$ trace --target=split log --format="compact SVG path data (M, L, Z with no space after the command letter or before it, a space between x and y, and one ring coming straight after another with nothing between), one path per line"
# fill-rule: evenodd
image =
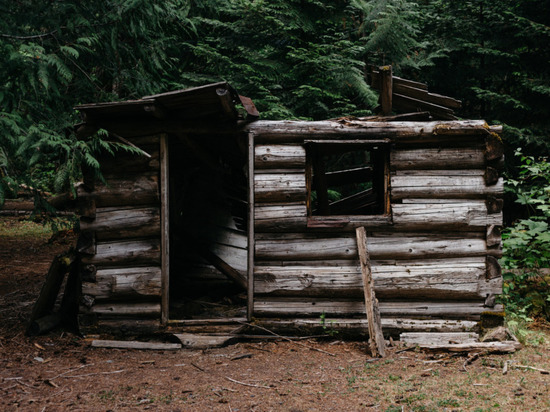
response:
M394 142L406 143L411 142L434 142L449 141L455 136L457 141L464 140L465 135L472 137L478 136L481 143L490 132L485 121L476 120L460 121L406 122L372 122L355 120L335 121L274 121L260 120L247 125L246 130L256 134L256 143L269 143L274 142L281 143L300 142L307 138L326 139L346 138L351 139L372 139L389 138Z
M498 198L494 196L490 195L489 195L486 200L486 204L487 208L489 214L499 213L502 212L504 202L502 198Z
M486 236L487 246L490 247L497 246L501 245L502 239L501 229L500 225L502 225L502 219L501 221L487 226L487 238Z
M496 184L488 187L483 176L451 176L447 175L435 176L402 176L391 176L391 195L392 201L407 198L459 198L463 199L474 198L485 198L489 195L497 196L502 194L504 189L504 182L501 177Z
M465 344L471 344L479 341L479 334L471 332L440 332L442 333L434 332L405 332L400 334L400 341L410 344L417 345L425 345L423 344L432 345Z
M116 303L111 303L97 304L88 309L85 305L80 307L80 312L84 314L94 314L102 316L111 316L120 317L130 316L149 317L160 317L161 310L160 307L160 303L145 302L135 303Z
M254 315L260 317L286 317L290 316L299 317L319 316L324 313L331 316L359 315L365 316L365 306L363 301L347 299L307 298L278 298L256 297L254 304ZM466 319L471 320L480 319L481 315L487 313L500 313L503 309L503 305L497 305L493 308L484 307L484 301L425 301L421 302L415 301L381 301L379 305L382 318L389 317L404 317Z
M458 344L420 344L419 347L426 350L433 351L458 352L483 352L512 353L522 348L521 342L513 341L505 341L503 342L478 342Z
M397 259L459 257L471 257L486 256L488 252L485 239L452 237L447 235L433 236L416 236L397 234L393 236L369 237L368 248L373 259ZM265 260L313 260L336 259L355 259L357 255L357 248L355 240L350 236L323 238L317 238L305 235L299 236L277 236L267 237L257 234L255 253L258 261Z
M137 175L133 178L117 179L110 179L107 185L98 185L94 191L90 193L80 188L77 189L77 197L94 197L97 207L110 207L136 205L157 205L160 201L158 178L158 174L150 175Z
M113 299L120 298L147 298L155 296L160 296L161 290L161 271L159 267L139 267L137 268L101 269L96 272L94 282L89 282L83 281L82 286L82 293L86 295L91 295L97 300Z
M96 215L94 220L81 219L80 226L81 231L95 231L97 240L121 239L134 237L147 237L160 235L160 212L158 207L142 208L106 208L96 209Z
M300 145L256 145L255 150L255 162L254 164L256 169L282 169L305 168L306 162L306 152L304 147Z
M502 276L502 270L497 258L493 256L487 256L486 259L486 277L488 280L501 278Z
M408 150L400 149L393 150L390 154L390 165L393 170L428 169L485 169L485 153L483 148L424 148L422 149L412 149Z
M502 213L492 214L488 214L487 208L484 202L469 202L465 201L460 203L412 204L408 203L404 204L392 204L392 210L393 222L396 230L424 230L433 229L437 230L450 229L457 229L470 230L476 228L485 228L490 225L502 225Z
M307 192L305 174L303 173L278 173L276 174L256 174L254 177L254 189L255 201L260 202L295 201L305 201Z
M365 308L368 324L370 350L373 357L385 357L385 347L384 338L382 331L378 301L375 295L369 253L367 246L367 236L365 228L356 228L356 234L359 258L361 265L363 293L364 291Z
M148 342L132 341L101 340L94 340L90 343L92 347L101 348L114 348L123 349L156 350L177 350L182 348L182 345L178 343Z
M453 98L441 95L434 93L428 93L426 89L420 89L416 87L405 84L399 81L396 81L393 88L396 94L405 95L417 99L440 106L443 106L452 109L458 109L462 107L461 101Z
M486 257L457 259L405 261L400 264L372 260L372 271L376 295L384 299L393 298L476 299L484 298L489 294L500 294L502 290L502 278L486 279ZM255 282L255 293L261 295L285 296L346 297L362 297L361 267L354 261L347 261L337 266L318 265L298 266L286 261L283 266L255 266L254 276Z
M150 265L160 265L160 241L157 239L148 239L144 240L97 243L96 255L82 257L82 264L92 264L98 266L121 266Z
M434 118L449 120L457 120L453 110L447 107L422 100L413 98L399 93L393 93L393 104L396 109L404 111L429 111Z
M499 159L504 155L504 145L501 138L497 133L491 132L486 137L486 151L485 156L487 161L491 161Z

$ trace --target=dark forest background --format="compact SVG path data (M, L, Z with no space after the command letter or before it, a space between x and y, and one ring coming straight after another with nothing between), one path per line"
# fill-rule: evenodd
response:
M463 100L459 116L504 125L504 140L510 152L521 146L526 154L548 154L550 147L550 80L550 0L476 0L472 1L430 0L415 1L401 0L111 0L96 2L69 0L16 0L0 2L0 167L1 171L0 200L13 195L16 182L50 192L66 191L77 176L82 161L94 165L93 150L102 137L79 143L71 132L71 126L80 120L72 106L83 103L128 99L225 80L255 102L264 119L323 119L346 115L370 115L377 104L377 96L364 77L370 65L392 64L396 75L428 83L431 91Z

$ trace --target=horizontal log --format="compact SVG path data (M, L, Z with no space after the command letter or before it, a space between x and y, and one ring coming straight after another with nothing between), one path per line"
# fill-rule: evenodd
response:
M160 212L158 207L147 208L100 208L96 209L95 219L91 220L84 218L80 220L80 227L81 231L95 231L97 240L117 239L121 239L133 237L147 237L160 235Z
M471 332L440 332L442 333L434 332L407 332L400 334L400 341L411 345L434 344L443 345L461 343L473 343L479 341L479 334Z
M148 175L144 174L142 175L136 175L132 178L118 179L110 179L106 185L96 185L94 192L88 192L80 186L77 190L77 196L85 198L90 197L94 198L96 203L96 208L136 205L157 205L160 201L159 193L158 174Z
M256 174L254 177L254 197L257 202L298 201L305 201L307 193L305 173L279 173L277 174Z
M147 240L142 240L98 243L96 247L96 254L92 256L82 256L82 263L106 267L144 265L160 265L160 239L149 239Z
M365 304L363 300L315 298L264 298L256 298L254 302L254 316L309 316L325 314L331 316L354 315L365 315ZM483 302L473 301L456 302L452 301L392 301L380 301L379 305L381 317L402 317L465 319L479 319L482 313L492 312L498 313L503 311L502 305L497 305L493 308L485 307Z
M160 267L139 267L135 268L103 269L97 271L95 275L95 282L82 282L82 294L94 296L95 300L125 298L149 298L153 296L160 296L161 292L161 271Z
M384 237L369 236L368 247L372 259L402 259L425 258L460 257L472 257L487 256L486 239L452 237L445 235L438 237L427 237L420 235L416 236L395 234L397 235ZM314 238L306 236L284 236L268 238L257 235L255 252L257 261L266 260L312 260L335 259L355 259L357 255L356 243L350 233L349 236L318 238Z
M257 324L275 331L289 331L292 333L302 333L306 332L317 333L326 333L326 328L338 331L344 334L366 334L368 323L366 319L338 318L326 318L325 325L322 325L318 317L310 319L284 319L262 318L256 319ZM478 326L476 321L447 319L443 320L437 319L424 319L394 318L382 317L381 320L383 331L385 335L392 335L397 337L399 333L404 332L434 331L441 332L468 332L477 330Z
M159 146L158 143L155 145L139 145L138 147L150 156L119 150L114 155L108 154L101 155L98 160L101 166L101 171L104 176L113 176L131 173L137 173L158 171L160 166L159 153Z
M115 319L109 319L101 318L94 314L79 314L78 317L79 328L81 333L85 334L108 334L114 336L121 336L150 335L157 333L161 330L160 317L157 319L133 319L129 318Z
M479 120L457 121L413 122L372 122L356 120L336 121L270 121L265 120L253 122L245 128L256 135L255 143L282 142L300 142L307 138L324 139L346 138L351 139L375 139L388 138L395 142L441 142L453 137L465 135L482 137L483 140L490 132L485 121Z
M502 353L512 353L522 348L522 344L517 341L503 341L501 342L479 342L469 343L447 344L421 344L418 346L422 349L433 351L455 352L462 352L467 353L474 352L485 353L489 352L493 353L497 352Z
M255 148L255 169L280 169L305 168L306 160L306 152L304 147L299 145L257 145Z
M502 278L487 280L485 258L475 258L436 260L427 260L419 262L406 262L402 264L388 265L378 261L372 261L372 272L375 284L375 294L381 298L443 298L466 299L484 298L489 294L500 294L502 290ZM255 294L269 294L274 296L361 297L363 292L359 262L349 261L348 265L332 266L293 266L289 264L282 266L254 266Z
M503 217L502 213L488 214L487 208L485 202L476 202L423 204L413 204L409 203L401 204L394 204L391 206L394 226L397 230L423 230L434 229L438 230L451 229L466 229L481 228L485 229L489 225L501 225Z
M390 154L390 165L393 170L424 169L485 169L485 153L484 148L429 148L404 150L393 150Z
M255 229L258 233L263 232L303 232L324 231L328 232L336 230L341 231L354 231L356 227L379 228L388 228L391 224L391 216L387 215L359 216L350 215L322 216L307 216L307 208L305 203L280 203L276 204L268 203L260 203L255 206Z
M80 306L80 312L84 314L95 314L101 316L113 316L117 317L132 316L155 317L160 317L161 306L160 303L146 302L142 302L138 303L112 303L96 304L89 308L85 306Z
M498 183L492 186L486 186L484 176L391 176L391 197L392 201L407 198L459 198L463 199L472 198L485 198L489 195L496 196L503 194L504 182L502 178L499 179Z

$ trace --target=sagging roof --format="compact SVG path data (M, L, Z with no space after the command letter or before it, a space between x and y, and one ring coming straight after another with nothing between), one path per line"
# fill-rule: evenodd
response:
M83 114L85 122L89 123L99 119L106 120L136 117L156 119L176 119L184 121L189 121L206 117L226 121L238 121L241 117L237 109L237 104L242 104L249 116L257 118L259 114L250 99L240 95L226 82L220 82L193 88L168 92L144 97L138 100L131 100L116 102L95 103L78 105L74 108Z

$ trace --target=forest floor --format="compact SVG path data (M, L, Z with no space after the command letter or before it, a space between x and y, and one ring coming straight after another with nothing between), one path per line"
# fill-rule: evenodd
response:
M550 370L550 333L538 330L531 335L531 343L515 354L483 356L464 367L467 355L429 354L418 350L402 351L392 347L384 360L369 357L365 342L341 341L338 335L321 340L302 340L301 344L285 341L240 342L226 347L206 350L149 351L93 348L90 340L66 331L58 330L40 337L25 337L26 324L53 257L69 248L76 240L70 233L48 242L51 234L41 226L21 221L17 218L3 218L0 222L0 411L124 411L129 410L194 411L388 411L435 411L550 410L550 375L517 366L521 365ZM510 365L507 375L502 373L505 361Z

